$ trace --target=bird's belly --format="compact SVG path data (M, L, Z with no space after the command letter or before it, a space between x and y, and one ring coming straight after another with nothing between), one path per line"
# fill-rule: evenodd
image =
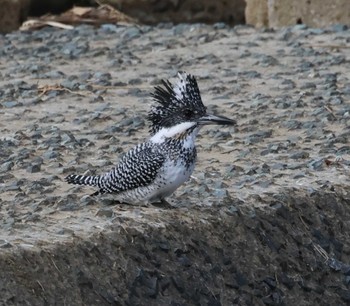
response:
M193 165L187 166L180 162L175 163L171 162L164 168L163 173L159 178L160 187L159 192L160 197L162 198L166 197L170 195L181 185L188 180L192 173L194 168L194 163Z
M143 187L138 188L128 191L124 192L119 195L121 201L123 202L135 204L136 203L149 203L158 202L172 194L178 187L188 180L194 169L194 164L187 166L183 162L179 161L175 162L173 161L169 161L164 164L163 169L159 173L157 177L154 182L150 185Z

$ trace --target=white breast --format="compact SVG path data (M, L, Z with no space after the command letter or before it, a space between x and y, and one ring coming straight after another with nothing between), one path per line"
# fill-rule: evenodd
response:
M179 160L175 162L170 160L165 163L161 174L158 178L156 183L164 186L159 189L159 194L162 198L167 197L173 193L176 189L189 179L194 169L194 163L187 168L184 163Z

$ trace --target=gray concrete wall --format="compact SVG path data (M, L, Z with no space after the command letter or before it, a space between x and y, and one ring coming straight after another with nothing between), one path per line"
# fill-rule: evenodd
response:
M312 27L323 27L335 24L350 24L350 0L336 0L332 1L328 0L309 0L305 1L293 0L246 0L246 22L257 27L265 26L274 28L302 23Z

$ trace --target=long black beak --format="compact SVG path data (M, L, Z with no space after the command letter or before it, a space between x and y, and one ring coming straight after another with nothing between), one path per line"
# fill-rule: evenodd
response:
M236 125L236 121L225 117L223 116L210 115L206 115L198 119L198 123L201 125L217 124L222 125Z

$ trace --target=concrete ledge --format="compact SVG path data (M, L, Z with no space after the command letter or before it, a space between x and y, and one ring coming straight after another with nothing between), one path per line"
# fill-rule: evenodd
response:
M110 226L89 237L74 237L58 244L19 245L8 249L0 249L1 292L0 303L4 305L186 305L228 305L238 300L244 305L279 305L282 300L284 305L316 305L322 300L325 304L342 305L349 300L349 292L342 280L350 268L344 260L349 257L350 245L349 202L342 194L328 193L318 193L311 197L304 194L281 195L270 202L271 208L252 211L244 210L231 211L226 207L165 210L150 209L140 218L120 218L116 209L116 217Z

